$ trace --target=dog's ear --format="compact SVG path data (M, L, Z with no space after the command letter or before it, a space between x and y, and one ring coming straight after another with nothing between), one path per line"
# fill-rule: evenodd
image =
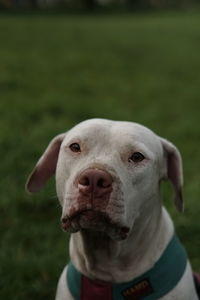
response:
M177 210L181 212L184 210L184 206L182 194L183 178L183 174L182 161L180 153L178 149L170 142L165 139L161 138L160 137L164 152L165 173L163 179L169 179L172 183L174 187L175 193L175 203Z
M55 173L60 147L65 136L65 134L60 134L55 137L50 143L45 151L37 163L35 167L30 175L27 180L26 185L25 187L27 191L32 193L37 192L42 188L51 176Z

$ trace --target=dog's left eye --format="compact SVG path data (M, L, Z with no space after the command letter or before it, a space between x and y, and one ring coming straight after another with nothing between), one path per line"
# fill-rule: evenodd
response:
M81 149L79 144L77 143L72 143L69 147L72 152L81 152Z
M136 162L140 162L145 159L144 155L142 153L138 152L134 152L129 159L129 161L132 161L138 163Z

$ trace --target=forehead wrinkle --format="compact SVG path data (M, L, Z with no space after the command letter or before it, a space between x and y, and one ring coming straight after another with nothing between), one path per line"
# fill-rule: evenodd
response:
M130 141L127 142L122 144L121 142L121 147L119 148L123 149L121 151L129 153L138 152L140 152L146 156L150 157L149 158L153 157L153 153L152 150L147 147L144 143L136 141L135 143L134 140L130 142Z
M111 137L111 135L110 128L100 124L95 124L92 126L88 124L85 124L85 126L80 126L82 127L77 126L73 128L66 134L66 138L65 141L68 142L71 140L74 141L76 140L85 143L83 142L90 144L92 147L93 143L94 145L99 144L105 145L110 141Z
M121 145L122 143L127 144L139 145L140 143L148 149L153 152L157 152L160 147L160 143L158 138L156 134L154 132L147 128L139 124L135 123L123 122L121 122L117 124L112 128L113 132L113 136L114 136L120 141Z

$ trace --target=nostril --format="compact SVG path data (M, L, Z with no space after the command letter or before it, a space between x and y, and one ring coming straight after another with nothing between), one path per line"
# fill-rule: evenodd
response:
M88 177L86 176L81 176L83 177L79 178L79 184L85 186L89 186L90 185L90 181Z
M101 178L97 181L97 186L100 187L104 187L104 180L105 179Z
M97 186L101 188L106 188L111 186L111 182L109 182L104 178L100 178L97 182Z

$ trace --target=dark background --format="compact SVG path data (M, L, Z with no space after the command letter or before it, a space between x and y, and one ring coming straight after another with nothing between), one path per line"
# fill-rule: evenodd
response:
M165 183L162 187L163 201L170 211L176 225L176 229L188 252L195 270L200 271L200 259L199 255L200 243L199 235L200 231L199 215L200 211L199 168L200 162L199 149L200 131L199 126L200 58L200 12L197 7L192 5L193 1L177 1L175 8L170 1L155 1L115 3L105 7L86 7L86 3L81 2L70 8L62 3L62 8L45 6L43 10L38 8L28 7L28 2L14 7L11 1L1 1L0 22L0 155L1 159L0 174L0 189L1 193L0 210L0 298L18 300L53 299L57 281L61 271L68 259L68 235L62 232L59 221L61 212L56 195L53 178L42 192L33 196L25 194L24 187L27 176L53 136L68 129L84 119L99 117L139 122L149 127L157 133L173 142L180 149L183 158L185 179L184 196L186 207L184 214L177 214L173 204L173 192L170 184Z

